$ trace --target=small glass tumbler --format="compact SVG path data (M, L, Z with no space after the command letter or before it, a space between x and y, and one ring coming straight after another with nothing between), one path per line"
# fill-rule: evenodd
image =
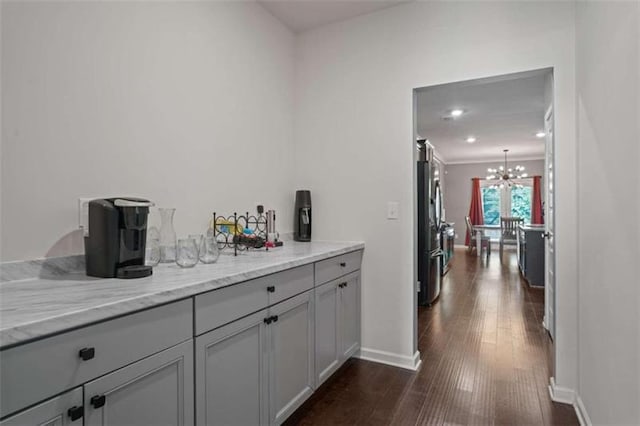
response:
M203 235L201 234L191 234L187 237L190 238L191 238L195 240L198 251L198 253L199 255L202 249L203 239Z
M206 236L203 241L200 251L200 262L207 264L216 262L219 256L219 252L218 245L216 239L212 236Z
M177 245L177 251L176 262L179 266L184 268L188 268L192 267L196 265L198 261L198 249L196 244L196 240L192 238L187 238L185 239L179 239Z

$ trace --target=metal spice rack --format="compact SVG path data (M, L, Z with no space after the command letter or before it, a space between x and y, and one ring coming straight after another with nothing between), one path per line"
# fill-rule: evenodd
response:
M213 211L213 228L214 236L220 250L228 249L232 249L236 257L239 251L246 251L250 249L264 249L268 251L266 244L267 236L267 220L265 214L251 215L247 211L245 215L238 215L236 211L232 215L222 216ZM253 231L254 238L246 237L243 231L246 229Z

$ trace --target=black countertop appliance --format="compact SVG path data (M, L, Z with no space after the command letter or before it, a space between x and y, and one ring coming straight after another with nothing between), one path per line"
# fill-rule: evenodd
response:
M85 248L86 274L90 276L106 278L138 278L152 275L152 266L145 266L145 257L147 222L149 208L153 203L144 199L128 197L99 199L89 201L88 214L88 224L89 234L84 238Z
M311 195L309 190L296 190L294 217L294 240L297 241L307 242L311 241L312 220Z

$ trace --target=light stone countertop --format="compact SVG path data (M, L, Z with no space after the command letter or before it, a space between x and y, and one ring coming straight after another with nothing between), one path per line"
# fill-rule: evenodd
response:
M120 279L104 279L89 277L81 273L0 283L0 349L89 324L231 285L364 248L364 242L320 242L302 243L287 241L283 247L239 253L237 257L225 250L215 264L199 264L192 268L183 269L174 264L161 264L154 268L153 275L145 278L124 280Z

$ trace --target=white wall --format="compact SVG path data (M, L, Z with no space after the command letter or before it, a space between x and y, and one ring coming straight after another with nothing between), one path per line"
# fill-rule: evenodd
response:
M160 205L177 207L175 222L178 235L205 231L211 212L255 211L256 201L277 209L280 231L291 230L293 195L293 35L255 2L2 2L2 260L10 260L83 253L83 244L77 229L76 198L109 195L135 195L148 197Z
M465 245L466 227L465 218L469 213L472 184L470 180L474 177L484 178L487 174L487 168L500 166L501 161L495 161L486 163L473 163L451 164L445 166L445 177L444 175L445 188L443 192L444 198L444 204L446 211L446 221L455 223L454 227L457 237L454 244L461 245ZM529 176L544 176L544 160L532 160L528 161L513 161L510 165L520 165L524 166ZM544 183L540 188L544 189Z
M363 348L371 350L389 352L399 361L408 363L414 352L413 317L414 313L413 176L413 88L554 66L556 112L558 221L560 225L557 232L558 268L558 325L556 347L558 353L556 379L559 384L574 389L577 375L576 292L576 223L575 153L574 4L567 2L413 2L304 33L296 39L296 108L295 131L297 167L295 180L312 190L314 201L314 236L324 239L353 239L366 241L363 269ZM400 220L386 221L386 201L399 201Z
M638 285L637 265L640 258L640 191L640 175L638 167L640 160L640 126L639 91L640 64L639 43L640 7L638 2L579 2L577 8L576 45L577 104L578 108L579 204L579 393L593 424L640 424L640 292Z

